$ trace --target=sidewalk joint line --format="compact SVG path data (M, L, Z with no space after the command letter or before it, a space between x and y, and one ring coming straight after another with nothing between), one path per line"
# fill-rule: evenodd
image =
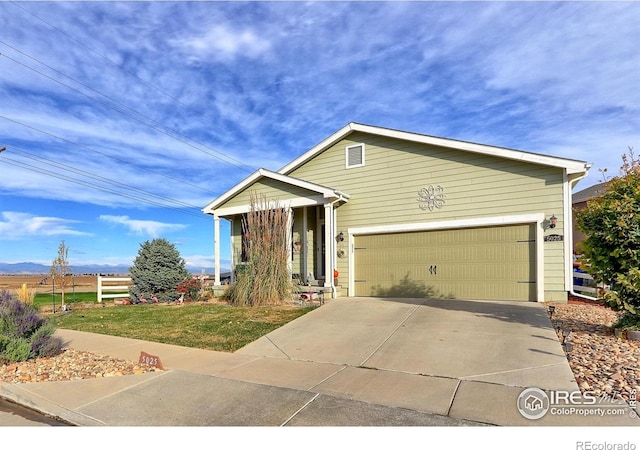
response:
M296 416L317 398L322 394L318 393L314 396L301 407L292 415L284 422L280 425L280 427L284 427L285 426Z
M292 359L286 352L279 347L276 343L272 341L268 335L265 335L265 338L277 349L290 360Z
M358 366L363 366L398 330L418 309L421 305L416 305L412 310L394 329L366 358Z
M124 392L155 379L166 375L172 372L175 369L169 369L162 372L152 372L155 374L157 373L157 376L151 377L134 384L118 390L111 393L102 397L96 399L92 401L79 406L77 408L82 408L115 395Z
M462 381L459 378L455 389L451 397L448 408L447 409L446 416L449 416L458 391L461 385Z
M473 380L473 378L484 376L505 374L519 372L534 369L551 367L556 366L563 366L566 364L563 362L559 362L557 363L553 363L542 365L532 366L514 369L500 371L483 373L459 377L459 379L464 380Z
M340 369L333 373L329 375L308 389L307 390L307 391L311 391L326 381L332 378L343 371L348 367L350 367L351 366L343 365Z

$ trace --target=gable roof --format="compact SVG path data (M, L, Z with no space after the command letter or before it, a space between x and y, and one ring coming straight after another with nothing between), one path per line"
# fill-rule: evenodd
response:
M572 202L573 204L585 202L595 197L599 197L603 195L606 189L607 183L603 182L577 192L572 195Z
M319 194L328 199L336 198L348 201L350 195L341 191L275 172L261 168L256 171L242 181L207 205L201 210L207 214L213 214L214 210L236 195L263 178L268 178L290 185L299 187Z
M304 164L314 157L350 134L356 132L361 132L420 143L444 147L464 151L499 157L566 169L568 174L579 174L586 173L592 165L583 161L552 156L499 147L492 146L444 138L409 132L351 122L312 148L302 155L278 170L279 174L287 174Z

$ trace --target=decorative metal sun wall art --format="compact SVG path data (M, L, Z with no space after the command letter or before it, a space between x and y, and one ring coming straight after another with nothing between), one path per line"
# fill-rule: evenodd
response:
M430 185L419 190L417 201L420 202L419 205L420 209L425 210L433 211L434 208L440 209L445 203L445 199L444 189L442 186L438 185L434 187L434 185Z

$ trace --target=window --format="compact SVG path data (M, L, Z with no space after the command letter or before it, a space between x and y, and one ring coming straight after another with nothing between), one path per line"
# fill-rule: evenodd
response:
M346 168L349 169L350 168L361 167L365 165L365 148L364 144L357 144L357 145L346 146Z

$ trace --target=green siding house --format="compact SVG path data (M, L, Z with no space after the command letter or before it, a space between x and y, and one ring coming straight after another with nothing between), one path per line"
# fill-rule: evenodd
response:
M575 184L587 175L590 165L586 162L354 123L350 123L276 172L260 169L203 208L203 213L214 215L216 252L216 284L220 283L219 219L231 221L232 265L241 263L241 217L249 211L251 194L261 194L290 210L291 266L292 277L304 283L318 282L335 297L371 296L390 297L437 297L486 300L566 301L572 285L572 237L571 192Z

